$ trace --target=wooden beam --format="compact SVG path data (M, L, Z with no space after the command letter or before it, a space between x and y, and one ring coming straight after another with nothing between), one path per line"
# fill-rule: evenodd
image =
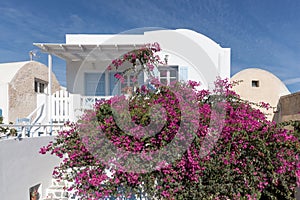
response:
M83 52L87 51L86 50L86 48L80 44L78 45Z
M62 44L60 44L60 46L63 50L64 51L66 52L68 50L66 46Z

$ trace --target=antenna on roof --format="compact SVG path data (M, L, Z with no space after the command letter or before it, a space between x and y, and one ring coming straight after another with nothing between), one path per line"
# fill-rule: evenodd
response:
M32 61L34 57L39 58L38 54L38 50L34 49L36 50L33 50L29 51L30 62L31 61Z

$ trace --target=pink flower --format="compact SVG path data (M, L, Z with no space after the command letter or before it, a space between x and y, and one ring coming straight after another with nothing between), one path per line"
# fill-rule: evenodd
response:
M197 196L198 191L193 189L204 183L208 184L213 176L219 184L213 185L216 191L201 189L201 196L214 199L227 199L232 197L240 200L241 194L237 191L242 191L250 199L256 199L255 193L269 189L281 187L283 182L287 183L287 187L282 187L288 193L292 191L298 177L299 186L300 166L298 158L299 140L292 133L280 128L274 123L268 121L264 114L239 98L231 89L232 85L226 80L217 79L215 91L211 92L207 90L198 91L194 89L199 83L192 81L167 86L161 85L157 79L153 79L150 83L155 84L155 90L149 91L144 85L129 98L122 96L117 96L97 102L94 110L86 111L82 117L79 124L68 124L68 129L60 132L54 142L40 149L41 154L50 153L64 158L62 162L53 173L58 179L68 177L74 183L72 187L84 199L102 199L111 195L127 189L125 196L133 196L131 188L140 188L145 184L150 188L155 188L156 197L167 199L185 199L190 197L189 191ZM160 50L159 44L145 46L142 50L135 50L114 61L113 64L118 66L125 61L130 63L133 59L149 58L149 62L145 62L143 67L147 70L158 64L154 52ZM132 63L135 67L122 70L114 76L119 80L124 81L124 77L138 68ZM229 186L222 183L229 184L232 189L222 196L217 192ZM162 113L156 111L150 114L150 109L157 105L161 106ZM109 168L112 172L112 177L107 176L105 171ZM219 114L224 112L226 116L222 119ZM227 100L218 101L219 97ZM116 117L115 113L119 113L119 118Z
M46 154L48 150L48 148L47 147L44 147L40 148L40 149L39 153L44 154Z
M133 77L132 76L131 80L134 84L137 80L137 78Z
M150 63L147 63L147 66L151 72L152 71L154 70L154 65Z

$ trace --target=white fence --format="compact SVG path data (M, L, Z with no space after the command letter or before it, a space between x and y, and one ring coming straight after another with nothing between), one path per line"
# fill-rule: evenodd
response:
M48 95L44 94L37 94L37 106L35 110L26 117L17 119L16 124L2 124L2 127L7 130L0 132L0 139L3 138L15 137L18 138L30 137L34 137L42 135L52 135L64 129L64 124L67 122L76 122L83 114L84 110L89 109L93 109L95 103L98 100L111 98L111 96L82 96L78 94L71 94L65 90L61 90L54 93L51 97L51 106L49 107L50 103L50 99ZM16 130L12 133L10 133L11 128L12 129ZM51 117L50 114L50 107L51 109Z
M52 107L51 105L52 111L52 122L57 123L63 123L67 121L71 121L71 120L73 116L71 116L73 108L73 100L71 97L70 93L64 90L60 90L53 94L52 99Z
M81 96L81 108L84 109L93 109L94 106L97 101L102 100L108 99L112 97L113 96Z
M69 121L73 122L78 120L78 119L82 114L84 110L89 109L93 109L93 107L97 100L106 99L110 98L112 96L82 96L78 94L72 94L68 92L65 90L60 90L53 94L52 99L52 104L51 109L52 107L52 114L51 118L53 123L63 123Z

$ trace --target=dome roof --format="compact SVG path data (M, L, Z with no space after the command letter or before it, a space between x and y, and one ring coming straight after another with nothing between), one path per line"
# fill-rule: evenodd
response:
M270 86L274 88L275 85L280 96L290 94L290 92L284 83L276 76L270 72L266 70L257 68L249 68L241 71L232 76L231 80L244 80L242 81L249 80L259 80L263 81L269 85L267 86Z
M34 61L22 61L24 62L20 62L2 63L0 65L0 83L7 83L11 82L14 77L21 68L27 64Z

